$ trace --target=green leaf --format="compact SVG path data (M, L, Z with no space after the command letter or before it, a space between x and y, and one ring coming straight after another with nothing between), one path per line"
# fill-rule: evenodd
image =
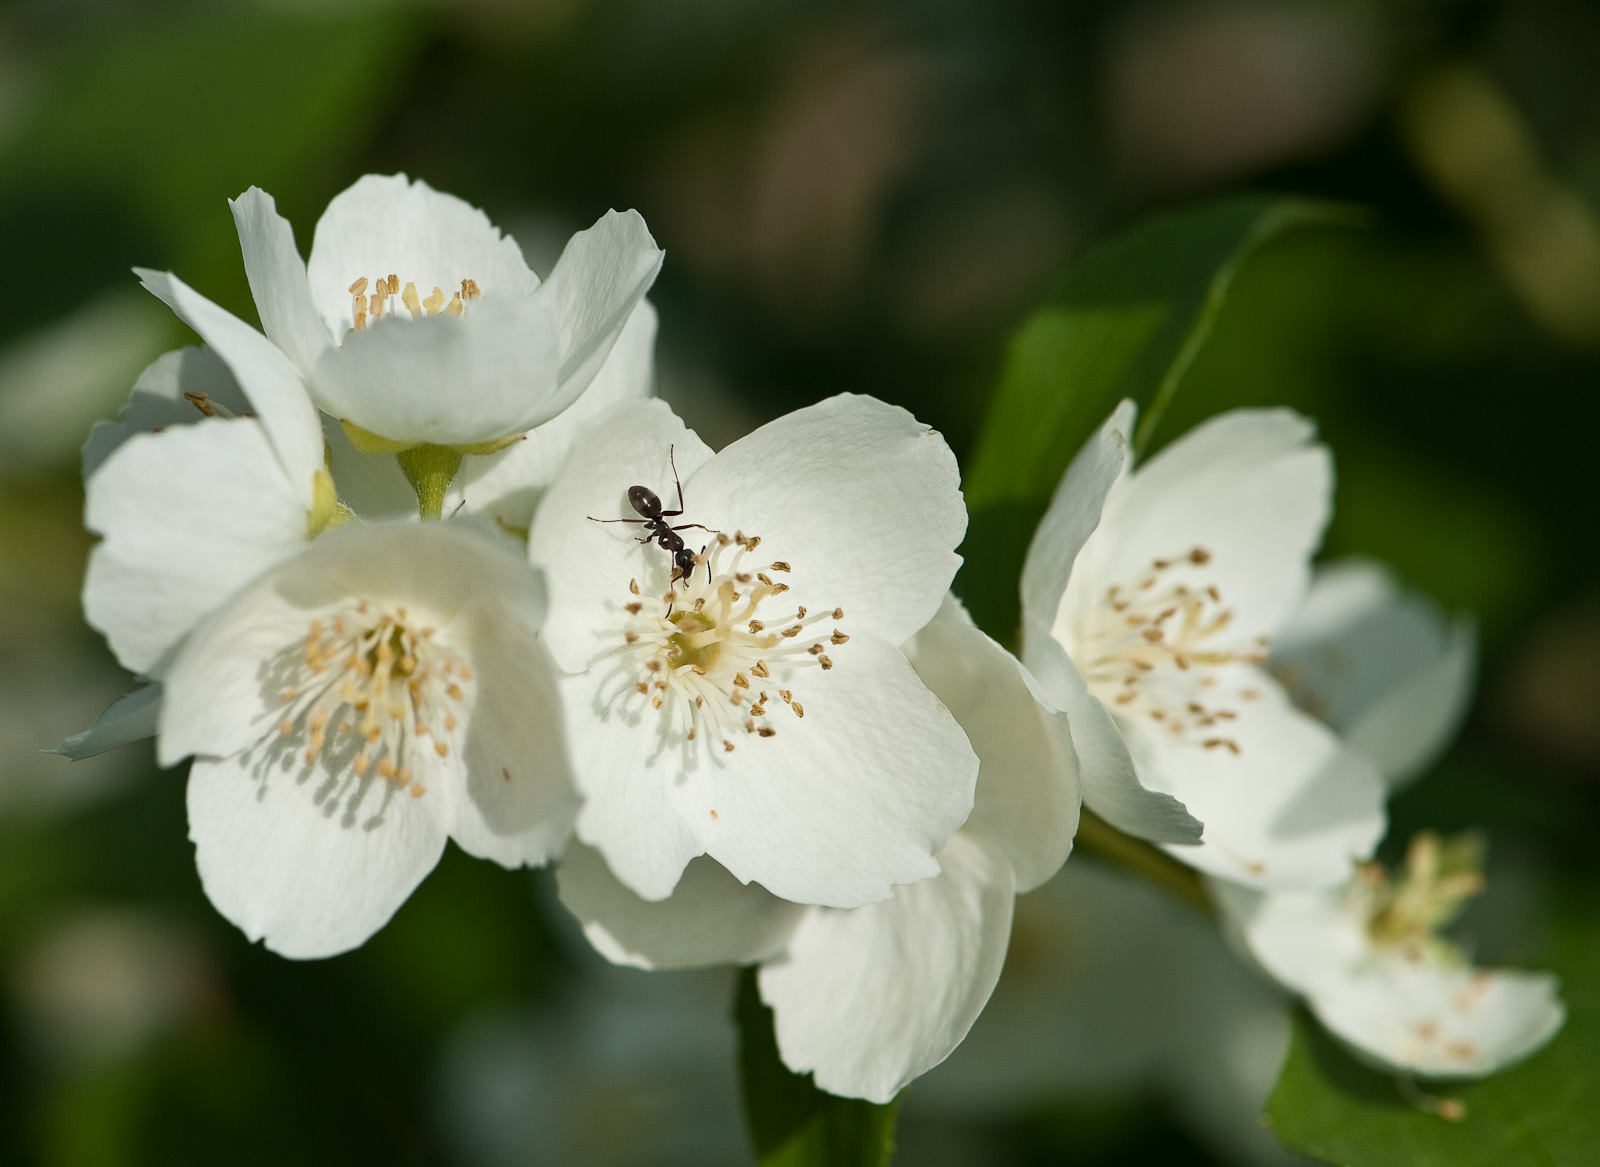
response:
M761 1167L884 1167L892 1156L894 1127L899 1098L885 1106L836 1096L817 1089L810 1075L795 1075L784 1066L777 1051L772 1012L761 1002L754 968L741 972L734 1012L740 1035L740 1071L747 1123Z
M1012 640L1018 621L1017 580L1030 538L1071 458L1121 398L1133 398L1142 410L1134 448L1142 450L1216 320L1236 271L1255 247L1295 225L1354 221L1350 210L1303 200L1247 196L1154 220L1091 251L1070 269L1048 302L1026 321L1008 346L998 386L963 484L972 521L963 551L967 561L956 587L980 625L1002 640Z
M1527 1061L1482 1081L1421 1086L1427 1094L1462 1102L1465 1118L1450 1122L1409 1102L1394 1080L1360 1066L1307 1017L1300 1017L1285 1066L1268 1105L1266 1120L1288 1149L1349 1167L1497 1167L1511 1163L1533 1167L1590 1167L1600 1146L1600 1112L1592 1101L1594 1067L1600 1064L1600 940L1591 909L1597 889L1589 888L1572 903L1564 925L1557 928L1550 966L1559 973L1569 1014L1565 1027L1550 1044Z

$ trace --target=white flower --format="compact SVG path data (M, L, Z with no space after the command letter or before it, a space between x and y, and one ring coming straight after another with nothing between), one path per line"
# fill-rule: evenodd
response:
M648 904L617 881L594 851L573 846L557 871L560 894L598 950L615 962L647 968L683 967L722 962L761 963L760 995L774 1010L778 1046L784 1062L797 1073L813 1072L820 1088L884 1103L958 1046L990 996L1006 956L1014 896L1047 880L1067 857L1077 825L1079 798L1076 763L1065 716L1038 700L1032 680L1013 657L977 630L953 597L905 648L918 673L968 733L981 762L973 814L938 855L941 875L894 889L893 898L854 909L803 907L742 884L707 859L694 859L671 898Z
M662 256L637 212L610 212L574 238L542 285L511 238L503 237L480 210L404 176L366 176L334 198L316 227L309 263L300 259L291 228L267 194L253 187L232 203L249 281L266 335L283 356L267 359L239 331L238 323L170 273L140 271L145 284L217 350L243 384L259 361L304 380L316 404L377 446L397 449L416 444L483 446L514 437L562 412L588 385L659 269Z
M1344 888L1320 891L1260 893L1218 883L1212 886L1219 904L1257 960L1284 985L1304 995L1319 1020L1361 1058L1382 1068L1444 1078L1479 1077L1526 1057L1554 1036L1566 1018L1554 975L1473 968L1463 952L1436 934L1481 888L1481 848L1470 838L1444 843L1426 831L1411 840L1405 875L1396 882L1376 863L1365 864Z
M797 902L850 906L887 898L893 886L937 874L936 855L970 811L977 762L958 724L915 675L899 647L935 615L953 575L966 520L953 457L942 439L903 411L866 398L840 396L781 418L714 454L659 402L619 407L581 439L535 515L528 551L551 588L545 639L561 670L568 743L584 805L576 828L627 886L650 900L668 896L691 858L708 853L737 877ZM668 516L688 552L705 552L681 580L670 548L640 541L641 513L629 503L630 488L643 487L667 513L679 510L674 473L682 483L683 515Z
M1199 846L1168 846L1175 858L1226 879L1264 887L1319 887L1343 882L1352 860L1370 855L1384 825L1383 785L1370 764L1344 747L1328 729L1296 708L1262 666L1271 638L1299 608L1308 583L1309 559L1328 516L1332 465L1307 421L1287 411L1238 411L1213 418L1134 471L1128 467L1133 406L1125 402L1072 462L1035 536L1022 577L1024 661L1039 679L1049 700L1071 713L1089 807L1121 829L1168 844L1183 843L1159 806L1130 804L1131 781L1108 791L1102 777L1132 767L1145 788L1171 795L1205 824ZM1108 723L1107 710L1116 729L1091 738L1089 728Z
M1329 725L1349 747L1373 762L1393 788L1404 786L1424 771L1452 740L1471 701L1476 653L1474 623L1464 615L1448 625L1438 607L1419 593L1405 591L1385 565L1353 557L1318 568L1305 604L1274 641L1268 666L1298 706Z
M509 866L547 861L565 843L576 801L565 776L552 671L536 636L544 605L538 581L516 554L480 532L451 523L348 525L321 538L240 590L188 637L165 672L157 755L164 766L194 754L188 789L190 829L205 890L219 910L248 934L286 956L327 956L359 945L387 920L437 861L448 836L469 852Z
M143 676L158 676L185 634L240 587L352 512L368 518L415 513L416 498L394 458L359 453L335 422L323 435L304 395L258 396L281 439L275 443L263 412L212 348L188 348L163 355L140 377L118 423L99 422L85 447L86 526L103 539L91 552L84 590L86 619L104 634L123 666ZM656 316L648 302L641 301L588 390L566 411L496 454L468 459L446 504L447 512L483 516L511 529L527 528L537 496L553 477L576 437L594 416L618 402L651 393ZM90 730L67 740L57 751L76 760L154 734L159 685L138 690L106 711ZM266 341L235 320L219 326L244 332L245 347L272 352ZM331 449L333 478L325 470L323 449ZM242 364L247 386L259 365Z

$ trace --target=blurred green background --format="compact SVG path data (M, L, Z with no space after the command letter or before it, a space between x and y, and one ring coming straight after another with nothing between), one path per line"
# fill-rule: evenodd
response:
M805 402L848 389L905 404L968 455L1009 333L1085 246L1160 210L1243 189L1318 195L1370 207L1369 226L1288 235L1251 259L1157 440L1231 405L1286 403L1316 416L1339 461L1338 509L1327 552L1379 555L1449 608L1477 612L1485 655L1478 700L1463 737L1442 766L1395 806L1398 828L1483 826L1538 887L1594 886L1600 760L1600 492L1595 485L1600 326L1600 10L1585 0L880 0L477 0L448 4L35 2L0 5L0 656L0 1163L70 1165L187 1163L719 1163L743 1157L724 976L647 977L597 968L560 918L546 880L450 854L388 927L357 954L297 965L250 946L203 899L185 832L182 773L156 771L147 745L75 765L38 752L83 727L128 684L76 607L85 553L76 452L93 419L113 415L146 362L190 337L129 275L134 263L167 269L254 321L226 198L260 184L296 225L302 250L326 200L363 172L404 170L485 208L543 273L567 237L610 207L638 207L668 255L652 297L660 309L659 389L714 446ZM1226 1163L1149 1097L1062 1104L960 1128L907 1109L904 1163Z

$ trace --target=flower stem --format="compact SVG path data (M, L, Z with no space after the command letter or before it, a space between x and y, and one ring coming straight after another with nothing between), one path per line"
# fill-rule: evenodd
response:
M399 452L396 456L402 469L417 495L420 515L423 520L438 520L442 515L444 497L460 468L464 455L458 450L434 444L419 444Z
M1152 845L1123 833L1084 808L1076 838L1076 846L1129 870L1137 872L1161 886L1182 900L1210 915L1214 910L1196 873Z

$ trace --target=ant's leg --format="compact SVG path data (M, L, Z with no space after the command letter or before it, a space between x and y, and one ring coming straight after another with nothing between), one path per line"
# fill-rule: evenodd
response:
M699 529L709 531L712 529L701 524L686 524L669 528L670 530L679 531L689 529Z
M605 520L596 518L593 516L585 516L592 521L606 523L619 523L642 524L648 523L653 520L641 519L630 519L626 518L622 519Z
M669 445L669 464L673 470L675 482L677 489L679 504L678 514L683 514L684 502L682 490L681 481L675 468L675 445Z

